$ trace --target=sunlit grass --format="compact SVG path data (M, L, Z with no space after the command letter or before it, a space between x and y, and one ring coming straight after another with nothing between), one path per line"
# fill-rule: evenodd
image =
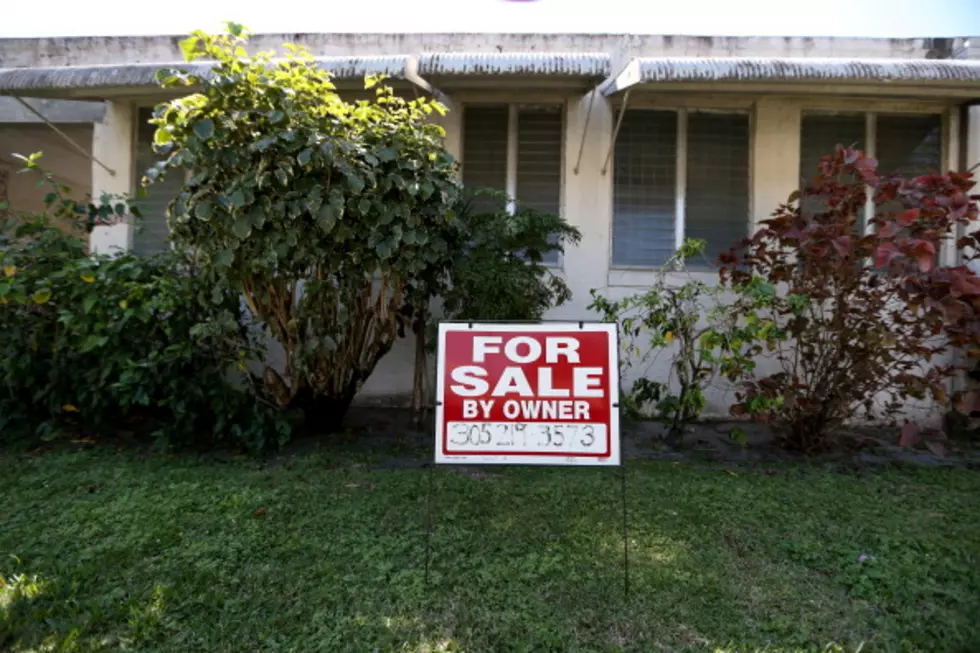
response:
M433 502L427 503L427 471L372 469L377 456L329 451L270 464L248 461L221 463L182 457L148 457L103 451L6 458L0 481L0 650L7 651L469 651L828 651L980 651L980 475L966 470L879 470L847 475L818 468L779 467L776 474L700 469L665 462L628 465L630 596L624 596L621 484L616 470L514 468L489 470L478 476L435 470ZM432 518L428 585L425 581L426 517Z

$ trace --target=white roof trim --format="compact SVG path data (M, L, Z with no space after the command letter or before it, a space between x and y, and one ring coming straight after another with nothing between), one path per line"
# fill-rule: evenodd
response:
M639 84L690 82L802 82L887 83L932 84L952 86L976 86L980 91L980 60L920 59L774 58L751 57L657 57L632 59L619 74L609 78L602 85L603 93L608 96Z
M574 77L602 79L609 76L611 72L610 55L598 52L510 52L492 53L470 52L435 52L421 54L419 58L419 74L426 76L504 76L509 75L532 76Z
M155 77L157 70L171 68L190 72L199 75L209 75L212 62L200 61L196 62L177 62L35 68L14 68L0 69L0 94L15 93L29 95L31 91L47 91L61 89L92 89L130 87L155 87L159 85ZM314 57L314 61L322 68L332 73L335 79L346 80L362 78L368 75L381 74L391 78L406 80L428 91L432 88L417 75L417 61L409 55L350 57L337 56L329 57Z

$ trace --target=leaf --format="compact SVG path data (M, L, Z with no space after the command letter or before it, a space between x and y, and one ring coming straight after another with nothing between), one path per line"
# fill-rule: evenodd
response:
M188 181L187 184L191 186L196 186L201 184L207 180L210 174L210 170L208 168L204 168L195 173Z
M98 300L98 297L95 295L87 295L83 300L83 312L86 314L92 313L91 312Z
M929 272L935 266L936 260L936 253L934 245L930 242L926 241L920 241L915 250L916 261L920 272Z
M230 267L234 261L234 252L230 249L222 249L215 255L214 264L219 267Z
M888 239L892 238L900 233L902 228L897 222L888 222L877 232L877 236L882 239Z
M902 256L902 252L893 243L887 242L877 248L875 256L875 267L880 268L888 268L895 258Z
M240 208L246 204L246 198L244 192L239 189L233 192L230 198L230 201L233 207Z
M364 179L359 175L350 172L346 177L347 182L354 194L358 194L362 192L365 186Z
M840 258L846 258L850 255L851 240L849 236L841 236L832 240L832 245Z
M128 308L128 304L127 300L123 299L119 303L120 308L124 309L124 310Z
M51 299L52 295L51 290L39 290L32 294L32 299L36 304L41 305L45 304Z
M61 407L63 412L72 413L76 413L80 411L75 405L71 404L66 404Z
M191 36L187 38L179 41L179 47L184 57L185 61L192 61L202 55L198 50L200 43L200 38L197 36Z
M910 422L906 421L901 428L900 433L899 446L904 447L914 447L920 440L920 430L918 426Z
M264 151L267 149L277 141L277 137L269 135L271 136L266 136L253 143L249 148L250 150L259 152Z
M203 201L196 205L194 213L196 217L203 220L209 220L213 215L213 204L209 201Z
M324 234L329 234L332 230L338 220L342 217L343 211L342 201L335 195L331 195L330 200L321 206L317 213L317 223Z
M252 228L250 219L246 216L242 216L235 220L232 230L236 237L243 240L251 234Z
M99 349L105 346L108 342L109 338L105 336L89 335L84 338L79 346L79 350L84 353Z
M383 162L388 162L393 161L396 157L396 152L394 148L388 146L381 148L377 151L378 158Z
M155 145L165 145L170 144L173 140L173 136L169 129L162 127L158 127L154 133L153 141Z
M896 222L904 227L909 227L919 218L921 211L917 208L913 208L904 211L898 214L895 219Z
M210 117L195 123L193 127L193 131L201 140L206 141L210 139L214 134L214 122Z
M926 440L924 444L928 450L936 456L941 457L945 456L945 447L944 443L932 440Z
M305 166L310 162L312 155L312 150L308 148L301 151L297 157L297 160L300 165Z
M17 266L4 266L3 271L5 277L12 277L16 275L17 270Z

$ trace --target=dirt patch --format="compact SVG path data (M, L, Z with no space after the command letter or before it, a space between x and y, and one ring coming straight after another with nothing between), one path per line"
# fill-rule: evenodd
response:
M728 464L778 462L805 462L847 467L858 465L904 464L931 467L957 467L980 468L980 446L975 442L953 442L947 456L940 457L924 451L906 449L897 446L897 430L893 427L862 427L839 431L839 450L820 456L807 458L778 449L769 427L755 423L720 421L707 421L691 426L680 448L674 450L664 443L665 428L659 422L625 422L621 428L623 460L686 460ZM433 416L429 415L421 426L416 426L409 411L401 408L370 406L356 406L349 412L343 433L303 438L287 446L282 455L296 455L327 440L356 443L357 447L376 452L383 451L387 457L377 465L388 469L418 469L432 460L434 433ZM742 441L736 441L730 435L735 427L741 431Z

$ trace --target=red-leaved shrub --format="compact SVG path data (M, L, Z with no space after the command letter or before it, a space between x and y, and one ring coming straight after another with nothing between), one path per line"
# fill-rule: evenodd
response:
M930 174L912 178L879 174L876 162L858 150L841 148L821 160L818 173L802 191L794 192L753 235L721 257L723 283L738 287L759 276L779 289L768 314L790 337L773 355L778 372L746 381L732 411L772 423L784 446L812 454L832 446L831 433L841 422L863 414L876 418L891 418L911 399L947 401L946 381L955 371L949 355L952 348L976 349L980 330L980 280L965 264L980 241L974 233L957 238L957 233L972 230L977 219L976 197L969 194L975 183L970 173ZM940 265L943 245L953 239L964 265ZM865 230L861 220L870 193L876 210Z

